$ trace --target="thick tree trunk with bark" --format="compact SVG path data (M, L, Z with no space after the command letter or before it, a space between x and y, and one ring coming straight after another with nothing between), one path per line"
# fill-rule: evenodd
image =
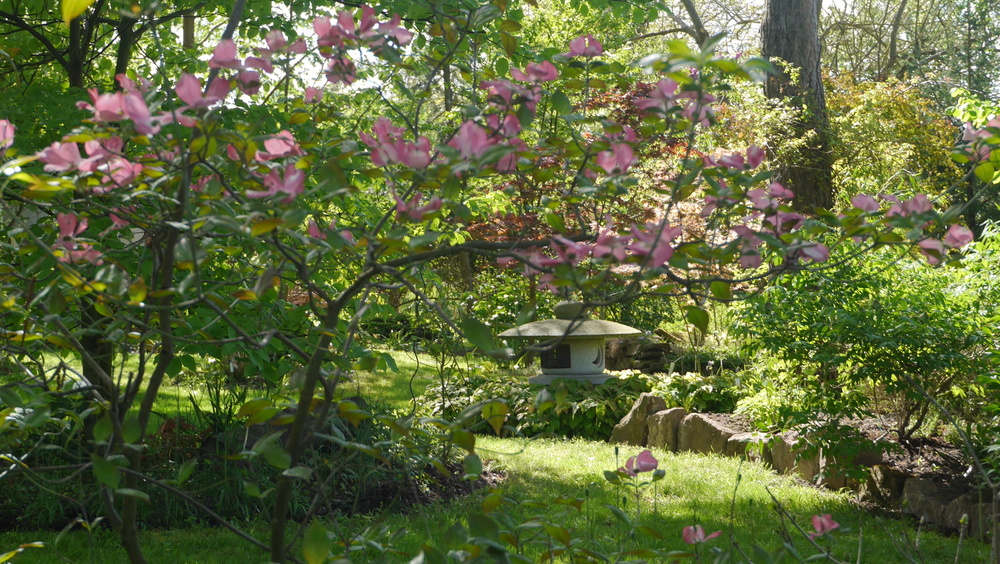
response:
M802 111L797 130L797 135L810 137L809 145L801 150L794 163L779 171L778 179L796 194L794 204L799 210L809 211L816 207L830 208L833 202L832 167L825 97L822 80L818 26L822 0L767 0L762 28L762 55L768 59L778 58L794 67L792 74L783 69L765 82L765 94L771 99L787 99Z

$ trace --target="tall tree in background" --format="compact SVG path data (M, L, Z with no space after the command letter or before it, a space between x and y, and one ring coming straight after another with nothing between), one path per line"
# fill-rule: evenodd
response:
M815 207L831 207L833 202L832 169L826 107L821 71L818 26L822 0L767 0L761 29L763 57L767 59L779 59L791 65L768 79L765 85L765 93L769 98L786 100L801 110L798 126L798 134L807 138L807 142L794 162L779 172L779 179L796 194L795 204L802 210L810 210Z

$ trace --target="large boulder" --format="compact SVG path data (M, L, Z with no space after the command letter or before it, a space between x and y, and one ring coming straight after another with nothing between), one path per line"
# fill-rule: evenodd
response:
M653 394L647 393L642 393L635 403L630 411L615 427L609 440L612 443L621 443L636 446L646 446L648 431L647 423L649 416L657 412L665 410L667 406L663 399Z
M943 489L931 480L919 478L912 478L905 481L902 498L902 507L904 512L932 524L941 525L945 524L945 510L950 501Z
M646 446L660 448L672 452L677 452L679 444L678 438L681 421L686 417L687 413L681 406L653 413L648 419L648 436Z
M907 474L883 464L878 464L871 467L865 480L858 485L858 496L861 501L876 503L880 506L893 509L899 508L905 482L909 478Z
M678 450L708 454L713 453L722 455L726 452L728 441L736 432L722 424L702 414L694 413L688 415L682 420L678 436Z
M958 530L973 538L985 540L992 525L991 519L992 511L989 492L983 491L966 493L953 500L946 506L944 514L944 527Z

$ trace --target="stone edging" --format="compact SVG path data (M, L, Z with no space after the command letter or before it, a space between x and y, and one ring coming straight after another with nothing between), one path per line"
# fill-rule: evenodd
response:
M982 501L974 492L955 497L932 481L911 476L882 464L882 453L871 453L868 475L864 481L849 480L836 474L833 460L829 460L820 452L817 456L799 457L796 446L801 438L794 432L772 435L761 448L751 448L754 442L762 443L761 435L735 431L703 414L691 413L680 407L668 408L663 398L643 392L630 411L615 427L609 442L656 448L672 452L691 452L729 456L743 456L766 463L780 474L796 474L804 480L836 490L846 488L856 492L862 501L869 501L890 509L897 509L933 525L954 530L960 529L963 515L968 515L968 535L980 539L989 528L991 508L988 497Z

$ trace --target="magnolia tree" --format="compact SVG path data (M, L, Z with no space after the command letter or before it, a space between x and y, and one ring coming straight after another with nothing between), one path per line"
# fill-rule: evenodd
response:
M244 536L268 551L273 562L286 561L290 542L305 534L310 555L325 546L322 526L286 534L292 490L329 479L333 469L305 467L301 460L315 422L335 414L350 420L379 416L407 446L417 436L466 449L466 473L481 471L472 436L459 422L400 420L364 413L337 393L350 370L379 362L352 339L372 302L385 289L406 289L479 348L495 352L490 328L473 318L446 312L421 286L420 271L432 260L467 252L517 266L544 287L598 306L592 292L611 281L638 292L690 296L685 317L704 331L708 323L704 300L732 298L731 284L770 277L781 271L825 267L832 247L846 240L913 246L936 265L972 239L969 231L956 223L960 209L939 210L927 196L857 195L843 214L819 209L809 216L791 210L792 191L769 180L765 149L753 146L709 156L698 151L698 136L715 125L713 105L729 81L747 79L768 69L761 60L732 61L679 44L639 62L653 87L633 104L645 114L638 128L613 122L587 103L610 69L600 42L591 36L575 39L564 53L532 61L504 76L489 72L473 75L467 104L433 121L427 108L446 64L432 52L424 76L412 76L412 32L367 8L314 19L312 44L269 32L263 45L218 44L208 62L209 77L183 73L170 88L120 76L116 92L90 91L85 123L40 153L18 156L15 127L0 119L2 213L6 228L0 278L5 351L27 376L16 394L5 388L5 407L41 413L4 432L21 432L45 418L43 395L58 393L56 373L73 372L65 384L92 399L83 430L95 446L87 465L99 481L106 509L132 562L143 562L135 515L148 487L167 487L184 498L184 490L146 476L141 455L155 400L164 379L204 358L249 354L272 381L287 379L294 393L286 406L258 400L242 410L255 424L271 420L276 430L249 450L283 471L275 487L270 544ZM543 204L555 236L509 241L472 240L464 227L480 217L482 196L523 177L556 184ZM606 212L616 196L636 188L639 148L669 136L684 141L672 175L647 188L657 204L654 221L629 224ZM409 75L410 86L377 102L388 111L373 121L348 122L336 109L385 86L375 67ZM270 110L261 82L320 65L328 87L308 86L282 108ZM997 161L1000 128L970 128L960 151L966 160ZM458 17L449 29L460 34L500 16L497 10ZM380 457L376 447L332 436L341 447ZM49 351L79 359L80 373L62 362L53 371ZM29 452L12 455L15 466L30 467ZM307 299L285 299L292 290Z

